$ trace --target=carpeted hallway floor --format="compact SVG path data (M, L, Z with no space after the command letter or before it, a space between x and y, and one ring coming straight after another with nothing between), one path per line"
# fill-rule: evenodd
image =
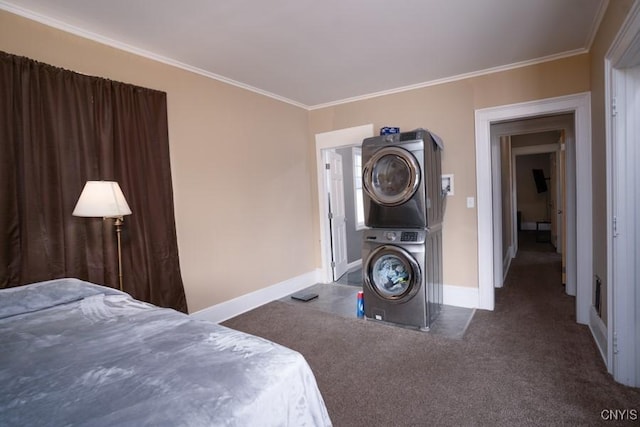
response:
M345 318L276 301L224 322L228 326L272 340L302 353L313 369L330 415L335 426L489 426L614 425L601 417L601 412L608 409L633 410L640 412L640 390L623 386L614 382L608 373L587 327L575 323L575 299L565 294L560 279L560 260L558 255L537 244L523 245L513 262L504 288L496 290L496 306L494 312L477 310L462 341L368 321Z

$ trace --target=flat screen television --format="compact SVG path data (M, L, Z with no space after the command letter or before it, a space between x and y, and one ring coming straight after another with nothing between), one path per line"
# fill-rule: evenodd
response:
M532 169L534 181L535 181L536 187L538 193L543 193L547 191L548 190L547 186L546 179L544 176L544 171L541 169Z

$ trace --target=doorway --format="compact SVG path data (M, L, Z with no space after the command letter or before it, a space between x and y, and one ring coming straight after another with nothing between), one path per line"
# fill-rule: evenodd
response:
M330 182L327 178L326 160L329 152L339 152L346 148L349 152L353 147L361 146L363 139L373 136L373 124L316 134L315 138L316 142L317 177L318 191L318 214L321 237L321 268L319 280L323 283L329 283L334 281L335 268L332 264L335 255L335 249L332 245L332 231L330 214L331 210L329 197L330 191ZM361 242L351 241L347 238L346 245L356 245L360 248ZM357 267L357 262L347 264L347 269Z
M557 117L567 114L573 114L574 129L573 142L567 137L566 199L567 235L567 293L571 294L574 289L576 297L576 316L578 323L588 324L589 318L589 308L591 301L592 259L591 125L590 93L583 93L574 95L484 109L476 111L476 155L477 177L478 245L479 308L494 310L494 285L502 283L504 270L502 252L502 204L500 172L500 138L496 132L491 133L491 126L503 123L512 123L519 120ZM563 128L557 125L550 129Z
M567 217L565 213L566 199L566 173L565 134L573 136L573 113L557 116L532 119L536 126L545 124L551 127L561 124L565 127L559 129L511 135L501 142L501 150L508 152L502 155L503 219L503 242L504 260L503 265L505 278L511 261L516 255L520 246L519 239L522 232L533 231L537 242L547 241L562 258L562 284L566 286L566 239ZM509 127L530 127L532 123L514 123ZM569 289L568 294L575 295L574 289ZM571 218L570 222L575 224L575 218Z

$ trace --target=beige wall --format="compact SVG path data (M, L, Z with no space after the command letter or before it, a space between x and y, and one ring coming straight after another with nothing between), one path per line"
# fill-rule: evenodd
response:
M221 82L115 49L0 11L0 50L83 73L131 83L167 92L171 158L180 260L189 308L192 312L314 270L317 264L311 249L318 242L312 226L313 217L309 178L314 171L309 163L306 140L308 134L307 111Z
M550 178L552 173L550 168L552 154L546 153L542 154L516 155L516 161L517 165L516 170L517 209L521 214L522 223L533 223L544 220L555 222L555 216L551 210L551 204L555 205L550 198L553 193L551 181L547 179L548 192L539 194L536 188L531 169L543 169L545 178ZM561 131L550 131L520 134L511 136L511 149L516 148L558 144L560 139ZM572 124L573 118L571 114L570 119Z
M536 221L551 220L548 205L549 191L539 194L532 173L532 169L542 169L545 177L550 177L550 153L544 154L536 154L516 156L516 180L517 202L517 209L521 214L522 223L535 223ZM550 187L549 180L546 185Z
M376 129L385 126L397 126L406 131L420 126L431 130L443 138L445 146L443 154L443 173L455 174L455 195L448 198L444 224L444 284L471 287L478 287L477 242L477 210L466 208L466 197L476 197L475 146L474 114L476 109L589 91L589 55L585 54L545 63L424 88L311 111L309 121L311 143L309 149L310 161L315 162L313 134L371 123ZM314 231L318 234L319 220L316 213L314 217ZM319 252L316 247L316 258L319 259Z
M606 209L606 161L604 63L605 56L634 2L633 0L617 0L609 2L609 6L598 31L591 50L591 61L590 66L592 98L592 149L593 203L593 258L594 274L600 277L602 281L602 319L606 324L607 318L607 294L606 290L607 282L607 232ZM595 290L591 295L595 297Z

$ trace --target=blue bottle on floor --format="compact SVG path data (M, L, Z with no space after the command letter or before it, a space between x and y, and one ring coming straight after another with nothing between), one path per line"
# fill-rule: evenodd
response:
M356 313L358 318L364 318L364 300L363 291L359 291L357 295L357 308Z

